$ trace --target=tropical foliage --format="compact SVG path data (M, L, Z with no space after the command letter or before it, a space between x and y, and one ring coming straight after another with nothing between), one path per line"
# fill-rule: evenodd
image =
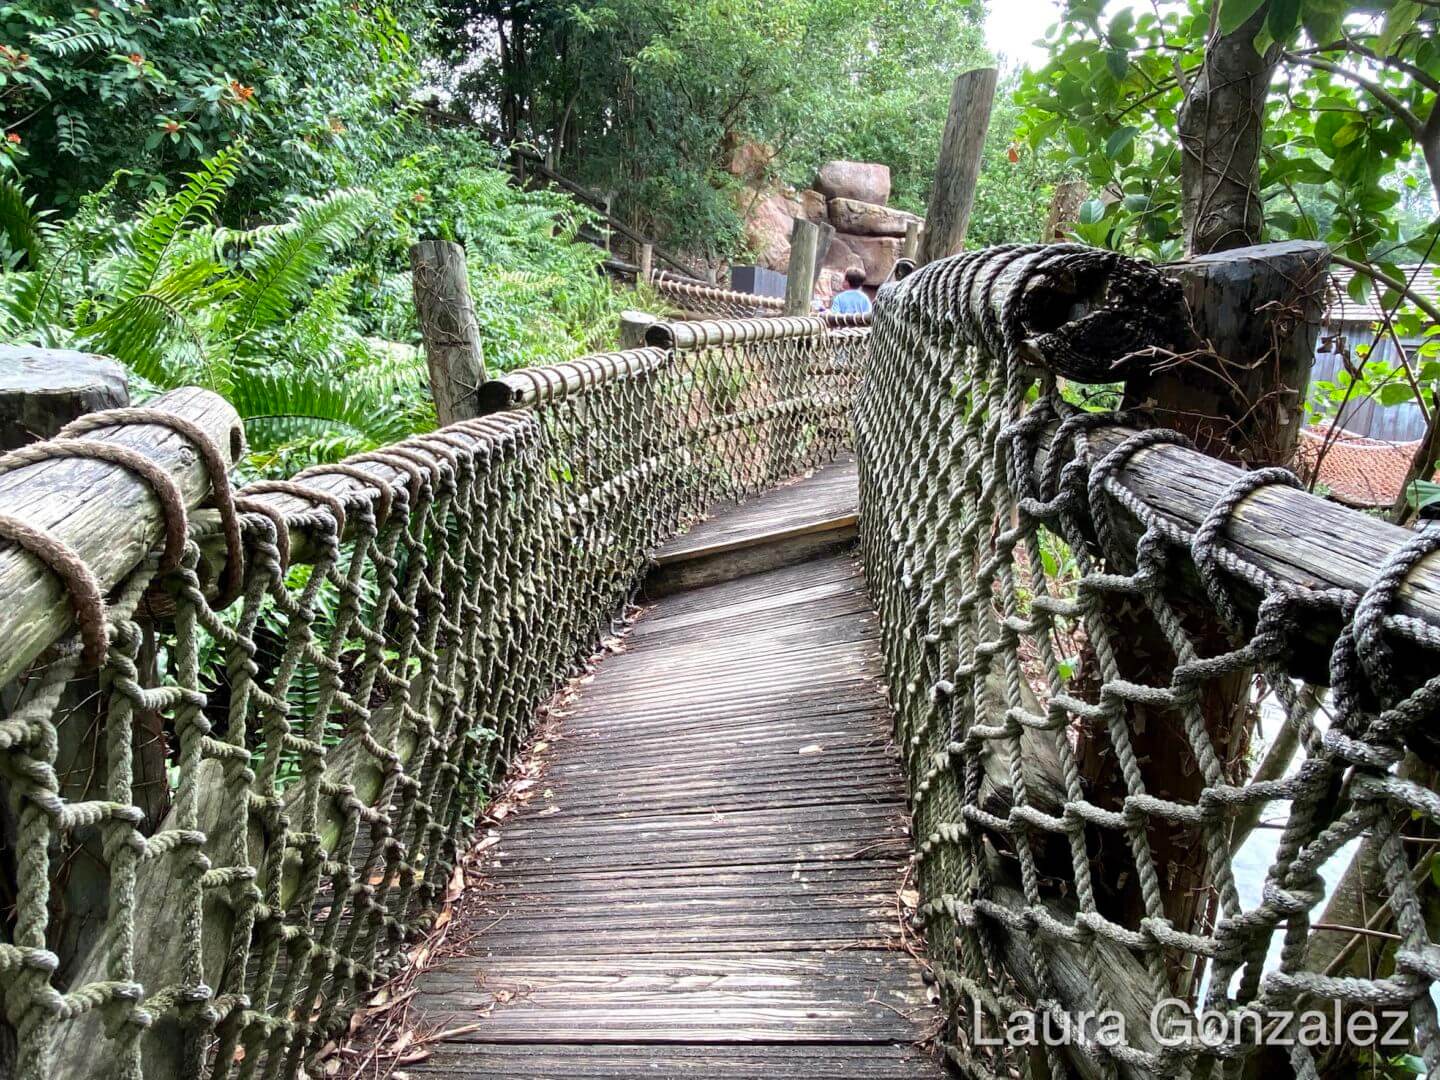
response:
M251 469L279 473L395 440L435 424L422 358L414 346L415 320L404 261L410 242L423 231L466 240L492 367L560 358L598 343L612 330L618 301L596 272L597 250L573 238L581 213L556 195L518 192L492 167L451 168L442 184L437 155L413 155L377 189L352 188L294 200L283 222L236 229L216 223L243 168L246 153L234 147L205 162L174 193L150 198L133 216L116 217L114 183L83 199L68 220L38 210L13 179L0 177L0 232L14 268L0 279L0 338L110 354L128 367L138 396L178 385L204 385L226 396L244 418L252 449ZM429 181L455 213L432 211Z
M1337 261L1363 270L1350 283L1356 301L1377 296L1402 319L1399 334L1416 333L1440 315L1403 302L1416 273L1399 267L1435 262L1440 225L1435 213L1440 187L1440 7L1404 0L1348 5L1332 0L1169 0L1149 10L1082 0L1069 4L1048 37L1050 64L1025 78L1021 93L1024 132L1034 147L1051 147L1063 165L1088 178L1093 196L1081 209L1076 234L1082 240L1170 259L1182 250L1181 161L1199 149L1181 140L1181 113L1209 46L1221 36L1247 37L1270 84L1261 104L1262 156L1257 189L1265 239L1319 239L1331 245Z
M526 143L552 156L561 170L599 191L613 192L619 215L673 247L712 260L742 253L742 182L728 169L737 148L760 146L771 178L808 187L820 162L834 158L886 162L892 169L895 205L923 211L954 75L988 60L979 23L984 7L973 0L883 0L862 4L831 0L611 0L579 4L549 0L520 5L489 0L441 0L439 58L431 74L454 95L454 107L469 119L493 130L497 141ZM998 119L977 199L976 226L1017 224L1009 215L1046 202L1053 165L1031 160L1017 169L1008 157L1013 115ZM1044 211L1025 225L1037 234Z

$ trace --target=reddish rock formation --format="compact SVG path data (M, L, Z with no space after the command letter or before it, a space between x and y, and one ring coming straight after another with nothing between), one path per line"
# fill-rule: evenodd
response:
M891 189L890 167L880 164L843 161L830 161L821 167L814 187L829 198L844 198L882 205L888 201Z
M800 203L782 193L775 193L757 198L750 210L745 223L746 239L756 258L756 265L784 272L787 268L789 256L789 239L794 219L804 214Z
M827 220L827 199L821 192L808 189L797 193L796 198L800 208L802 217L818 224Z
M829 200L828 210L830 222L838 232L868 236L904 237L908 221L919 221L916 216L902 210L842 197Z
M901 240L891 237L871 237L837 233L832 241L823 266L841 272L853 266L862 268L866 274L866 285L877 286L885 281L899 256Z
M763 180L777 152L772 145L752 141L744 141L730 148L727 170L733 175L749 183L754 183Z

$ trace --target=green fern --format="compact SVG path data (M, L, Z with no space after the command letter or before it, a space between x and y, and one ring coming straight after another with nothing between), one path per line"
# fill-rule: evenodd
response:
M26 195L22 187L10 175L0 175L0 232L4 237L7 249L13 259L23 257L31 269L40 269L46 260L47 240L44 231L44 214L34 209L34 197Z
M85 23L74 23L43 33L31 34L30 39L32 47L47 52L56 58L72 58L104 51L126 53L133 51L129 39L117 31L103 27L96 27L88 18Z
M115 290L117 301L123 302L144 293L151 288L175 245L180 242L189 226L214 216L222 199L237 177L244 156L239 146L230 146L205 162L197 172L188 175L186 183L176 192L147 202L136 225L128 236L122 275Z
M245 282L239 291L232 330L238 343L257 330L273 326L291 315L320 269L358 236L375 210L373 197L366 190L342 190L319 200L307 200L287 224L254 230L244 236L248 249L240 260Z
M81 115L75 112L66 110L57 113L55 119L57 148L62 152L78 158L89 152L91 140L89 127Z

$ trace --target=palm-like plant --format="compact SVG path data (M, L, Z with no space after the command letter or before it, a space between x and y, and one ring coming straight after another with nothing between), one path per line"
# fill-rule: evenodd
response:
M241 231L214 225L220 203L239 172L242 151L232 148L209 160L174 193L149 200L130 224L115 225L104 212L108 190L90 197L71 220L59 224L38 213L14 180L0 176L0 234L14 268L0 280L0 334L6 339L87 349L115 357L131 371L141 395L183 384L203 385L227 397L244 418L254 454L252 465L264 471L287 469L390 442L435 423L424 390L424 368L414 351L377 346L363 338L346 310L356 271L333 265L376 215L375 199L361 188L299 202L288 221Z

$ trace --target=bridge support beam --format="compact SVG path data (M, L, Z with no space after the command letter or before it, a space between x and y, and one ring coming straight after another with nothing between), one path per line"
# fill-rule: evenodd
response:
M962 248L973 203L999 71L991 67L974 69L958 76L954 82L920 247L920 265L954 254Z

